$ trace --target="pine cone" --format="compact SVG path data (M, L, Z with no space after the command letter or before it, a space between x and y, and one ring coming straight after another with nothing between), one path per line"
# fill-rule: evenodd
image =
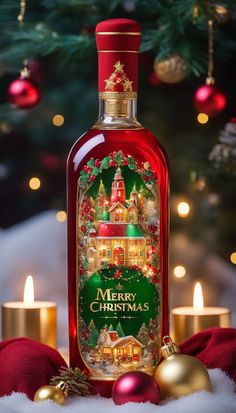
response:
M51 385L58 385L61 381L65 382L68 386L69 387L68 394L70 396L88 396L91 394L90 390L90 386L87 380L86 376L80 369L76 367L75 369L62 367L59 371L60 375L52 377L51 381L50 382Z

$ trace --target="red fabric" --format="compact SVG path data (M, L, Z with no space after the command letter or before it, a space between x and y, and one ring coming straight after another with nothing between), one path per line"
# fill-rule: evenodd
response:
M131 81L131 86L129 91L137 92L137 75L138 53L141 36L139 24L135 21L128 19L111 19L99 23L96 28L96 40L99 58L98 62L99 82L98 86L99 92L109 91L118 92L128 91L124 88L124 83L125 79ZM123 72L115 72L114 65L119 61L123 66ZM114 85L108 87L105 81L113 74Z
M236 380L236 329L232 328L211 328L196 334L180 345L180 349L182 353L194 356L198 359L208 368L219 368L226 372L235 382Z
M29 398L33 399L35 393L39 387L49 383L51 377L57 374L60 367L67 365L59 353L54 349L38 342L24 338L18 338L16 339L6 340L0 343L0 396L9 395L14 391L26 393ZM193 336L180 345L180 349L182 353L194 356L206 365L207 368L219 368L225 371L230 377L236 381L236 329L230 328L212 328L199 333Z
M59 368L66 365L65 361L58 352L54 349L38 342L25 338L17 338L0 342L0 396L8 395L15 391L16 392L23 392L32 400L38 388L49 383L51 378L58 373Z

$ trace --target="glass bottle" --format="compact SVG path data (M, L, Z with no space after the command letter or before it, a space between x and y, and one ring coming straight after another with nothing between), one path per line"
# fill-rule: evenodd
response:
M68 274L69 308L70 362L72 367L80 367L89 377L93 391L109 397L113 382L122 373L132 369L144 371L152 375L159 360L159 350L162 336L168 334L168 202L169 180L166 156L158 140L144 127L140 124L136 117L137 95L137 59L141 34L138 22L127 19L111 19L98 24L96 30L99 67L99 116L95 125L78 139L71 150L68 160Z

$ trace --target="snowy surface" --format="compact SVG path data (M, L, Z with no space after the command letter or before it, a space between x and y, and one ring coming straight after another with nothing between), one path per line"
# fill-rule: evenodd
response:
M208 392L204 391L195 393L191 395L183 397L177 400L170 400L163 402L158 406L148 403L131 403L120 406L115 406L111 399L107 399L96 397L67 399L65 406L59 406L49 401L35 403L28 400L24 394L16 393L6 397L0 398L0 413L82 413L94 412L97 413L173 413L236 413L236 393L235 395L236 386L234 382L230 379L219 369L208 370L209 372L213 386L213 392Z

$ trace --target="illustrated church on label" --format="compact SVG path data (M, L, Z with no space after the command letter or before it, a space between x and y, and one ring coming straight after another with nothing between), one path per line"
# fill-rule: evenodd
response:
M88 239L88 251L89 271L97 270L105 263L111 263L117 265L124 265L128 266L137 265L142 269L149 262L150 248L150 238L144 235L139 225L139 214L141 214L143 209L142 196L137 190L135 183L127 201L126 196L126 191L124 179L120 168L117 168L112 183L110 200L107 194L103 183L101 179L96 202L96 213L97 227L90 232Z

